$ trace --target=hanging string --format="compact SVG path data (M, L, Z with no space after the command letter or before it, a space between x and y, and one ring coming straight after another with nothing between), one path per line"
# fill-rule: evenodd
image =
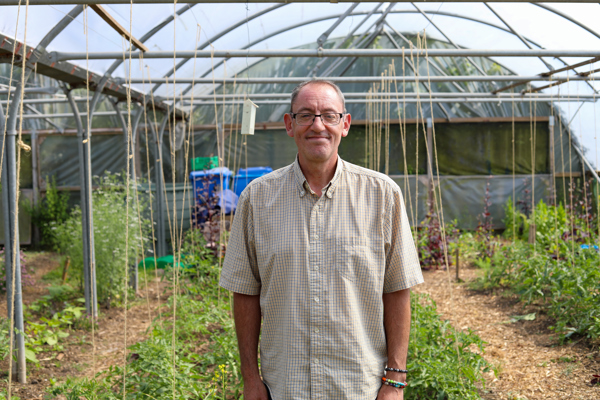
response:
M406 111L405 94L406 90L405 83L406 79L404 79L405 75L404 64L404 46L402 49L402 57L403 61L402 65L403 69L403 91L402 116L400 113L400 105L398 93L397 76L395 68L394 58L390 67L393 74L396 97L397 112L399 119L399 126L401 138L403 156L404 172L404 185L405 203L407 203L406 198L407 196L408 200L409 214L411 218L412 226L416 228L416 221L412 205L412 199L410 187L408 183L408 170L406 146ZM416 238L414 238L415 242L416 245Z
M372 88L369 88L366 98L367 98L367 104L365 130L365 167L368 168L370 167L369 160L369 137L370 133L371 115L372 102L371 101L371 92Z
M433 194L433 198L441 229L443 247L444 251L444 259L448 283L450 302L450 308L454 313L455 307L449 267L448 246L445 223L441 190L439 167L434 118L433 107L433 100L430 89L430 116L432 124L432 131L433 151L435 162L435 170L437 177L437 186L435 183L435 177L431 174L433 182L432 188ZM425 53L427 72L428 87L431 88L431 83L429 65L427 40L426 39L426 33L424 30L423 41L423 45ZM455 371L460 371L461 359L460 352L457 350L457 360L459 367ZM429 165L431 165L430 154L429 148L427 148ZM458 332L454 330L455 341L458 342ZM458 380L464 380L463 376L457 372ZM425 145L428 147L427 140ZM438 190L436 191L436 185Z
M550 94L550 105L551 117L553 120L553 127L549 126L551 163L551 177L552 200L554 207L554 223L555 251L556 259L559 260L559 248L558 225L558 203L557 199L556 176L556 168L555 151L556 147L555 142L556 120L554 110L553 92L551 89ZM553 81L553 75L549 75L549 82Z
M391 96L391 81L392 80L388 79L386 89L387 94L386 109L386 115L385 122L386 120L385 137L385 162L384 173L389 176L389 159L390 151L389 153L390 145L390 118ZM391 73L391 69L392 68L388 67L388 77Z
M218 124L218 111L216 93L215 73L214 66L214 47L211 43L211 67L213 83L213 90L215 114L215 124L217 136L217 146L218 158L220 162L224 159L222 152L221 139L221 135ZM221 267L222 262L221 251L222 248L221 243L223 233L222 229L219 234L219 243L217 244L219 248L218 253L219 279L220 281ZM218 291L218 305L220 305L221 297L221 289L219 286ZM220 171L221 188L223 187L222 183L223 179L222 171ZM221 127L221 131L222 131L224 127Z
M201 25L197 23L197 28L195 46L195 50L193 66L191 93L189 131L188 140L191 140L192 160L195 160L195 133L193 129L194 119L194 100L196 69L198 44L200 40L201 30ZM195 234L190 235L192 248L196 254L200 253L197 247L200 243L196 243ZM189 199L189 207L194 208L196 203L195 198L196 194L192 187L192 190L187 192L193 197ZM190 215L190 226L193 230L194 221L193 220L194 214L193 211ZM199 278L200 271L197 267L196 270L197 275ZM186 177L187 179L187 172Z
M87 205L86 206L90 213L87 219L88 224L87 229L88 236L87 240L90 245L88 256L88 264L90 268L90 289L92 320L92 364L94 375L96 372L96 353L95 330L95 321L97 317L96 310L96 293L95 286L96 282L91 280L95 275L95 266L94 249L91 245L93 236L93 228L92 221L93 215L92 202L92 198L86 198ZM83 144L88 154L91 154L91 112L89 98L90 100L90 84L89 80L90 74L86 74L86 124L85 139L83 139ZM86 70L89 71L89 43L88 6L84 5L83 11L84 23L83 27L86 45ZM91 197L91 192L85 187L86 197ZM88 179L91 167L88 161Z
M141 208L141 204L139 196L139 191L137 187L137 182L135 182L134 190L135 196L135 204L136 208L140 241L140 250L143 266L144 264L143 275L145 295L148 316L148 320L152 322L152 313L150 303L150 298L148 281L146 267L145 258L146 250L144 244L144 236L142 224ZM142 102L140 112L142 112L144 117L144 121L146 121L146 109L145 78L143 68L143 52L139 52L139 67L142 77ZM139 141L139 136L137 130L133 133ZM147 131L147 125L145 122L145 127ZM137 153L132 150L132 154ZM137 264L135 268L139 268ZM150 176L148 172L148 179ZM146 145L147 147L147 140Z
M174 286L173 307L172 340L172 390L173 400L176 398L176 343L177 339L176 332L177 310L177 301L179 293L180 263L181 252L177 250L181 244L177 232L177 228L176 183L176 118L177 108L175 107L176 101L176 76L177 72L176 57L176 12L177 0L174 0L173 7L174 22L173 27L173 98L173 112L172 116L173 120L172 128L169 136L172 140L170 149L172 164L171 168L172 172L173 212L173 225L172 229L173 235L172 240L174 256ZM185 201L185 194L182 199Z
M515 106L514 89L511 89L512 94L511 97L512 112L511 125L512 137L511 141L512 147L512 186L513 216L513 246L516 239L516 199L515 164Z
M15 39L13 43L13 47L12 51L8 85L7 84L8 91L7 100L7 104L5 112L5 123L3 129L2 136L3 138L2 143L2 147L0 157L0 176L1 176L3 165L5 150L6 136L8 125L8 117L10 108L14 106L11 101L11 96L13 79L13 75L15 63L15 58L17 50L17 40L16 40L18 29L20 16L21 4L21 0L19 0L17 11L15 33ZM23 54L25 54L26 50L26 44L23 50ZM14 91L13 99L16 94ZM25 85L25 82L22 82L22 85ZM27 23L27 18L25 22ZM9 359L9 363L11 362Z
M146 112L146 108L144 106L145 132L146 145L147 167L147 171L149 184L148 188L149 196L150 214L152 241L152 250L154 265L156 298L159 305L157 308L159 320L161 327L164 327L160 304L161 300L160 291L156 250L156 238L154 226L154 216L153 209L152 192L150 182L150 156L148 134L148 123L152 123L152 121L148 121L148 117ZM150 89L150 95L153 117L153 122L156 129L159 128L157 120L153 91ZM149 67L147 65L146 67L148 75L149 87L152 88L152 81ZM159 166L162 172L162 159ZM159 157L157 153L155 157ZM157 147L159 144L157 140ZM158 193L158 187L157 188L157 195ZM155 183L158 186L158 182Z
M562 113L557 113L558 121L559 135L560 141L559 145L561 156L562 185L563 189L563 200L566 213L569 218L569 211L567 204L568 201L566 187L566 176L565 172L566 170L564 156L564 145L563 141L564 133L563 135ZM558 86L557 97L560 98L561 90L561 86ZM570 217L568 222L571 232L571 224Z
M531 184L532 188L531 193L531 222L529 234L529 240L533 242L534 257L536 254L536 236L537 228L535 222L535 161L536 139L536 106L537 102L533 102L533 98L530 97L529 107L530 133L530 143L531 165Z
M574 187L573 183L572 158L572 141L570 121L566 127L568 138L569 160L569 178L570 186L569 191L570 215L570 225L571 247L571 267L573 267L575 252L574 224L575 212L574 214L573 199ZM569 75L567 75L567 102L568 112L569 116L571 115L570 110L570 88Z
M590 232L590 222L588 216L588 211L590 206L588 203L588 198L587 191L588 193L587 185L587 181L585 173L585 166L583 156L581 157L582 169L582 181L584 196L583 194L584 208L585 206L586 225L587 231ZM578 115L580 138L580 143L583 143L583 139L581 123L581 118L580 114ZM577 89L576 98L578 102L580 101L579 94L579 85L577 85L578 91ZM584 240L586 240L586 244L590 244L589 237Z
M418 64L415 64L414 59L413 51L414 47L412 43L413 42L409 42L410 50L410 54L411 64L414 66L413 71L415 79L416 105L416 120L415 141L416 145L415 178L415 220L417 224L415 224L415 228L417 227L419 215L418 213L419 197L419 115L418 111L420 108L420 99L418 77ZM418 241L418 229L417 231L417 243ZM403 64L403 72L404 74L404 62ZM418 53L417 55L417 61L418 59ZM407 75L403 74L405 78L405 76ZM417 38L419 37L417 34Z
M593 94L593 104L594 126L595 157L596 161L595 162L596 170L598 170L598 153L597 130L597 124L596 101L596 92L594 89ZM596 189L596 193L595 197L596 201L597 226L598 232L597 244L600 248L600 191L599 184L598 180L595 180ZM594 75L591 71L592 71L592 64L590 64L590 69L591 83L595 88L595 80Z
M125 223L125 250L124 273L124 309L123 360L123 400L126 400L127 363L127 355L128 301L129 267L129 211L130 189L130 167L131 163L130 160L133 155L131 147L131 62L132 40L130 35L129 46L129 56L127 59L124 40L122 41L123 57L123 65L127 65L127 71L126 82L129 81L126 85L127 117L126 130L126 159L125 198L126 202ZM130 2L130 30L131 32L132 17L133 13L132 6Z

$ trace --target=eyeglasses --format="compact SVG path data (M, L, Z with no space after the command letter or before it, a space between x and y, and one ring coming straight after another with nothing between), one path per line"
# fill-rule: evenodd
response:
M324 125L335 125L339 124L342 118L343 114L341 113L324 113L319 115L315 114L307 113L292 113L292 118L295 119L297 124L303 126L308 126L313 124L316 118L316 117L320 117Z

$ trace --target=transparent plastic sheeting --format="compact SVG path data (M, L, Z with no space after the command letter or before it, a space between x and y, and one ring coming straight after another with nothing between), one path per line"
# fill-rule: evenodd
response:
M516 102L513 111L510 99L495 103L445 103L433 105L433 118L444 118L448 115L452 118L494 117L519 117L528 116L534 112L528 102ZM326 71L338 58L308 58L271 58L262 60L250 66L246 72L249 77L303 77L308 75L319 62L324 62L319 69L319 73ZM346 58L329 76L336 76L348 67L343 76L379 76L386 70L398 76L413 76L414 72L409 65L411 61L410 52L407 51L405 59L385 57ZM421 82L417 88L414 82L406 81L383 86L379 85L378 92L421 92L421 112L415 103L404 103L401 94L391 104L389 114L391 119L420 117L427 118L432 117L428 95L427 82ZM412 58L413 64L421 77L441 74L434 66L447 75L472 75L476 73L475 69L466 58L434 57L428 58L432 65L428 66L424 57ZM291 93L296 84L245 84L236 86L233 92L229 84L225 90L225 94L238 93L242 99L246 93L252 100L252 94ZM433 92L458 93L459 87L468 93L488 93L498 87L493 82L459 82L455 85L450 82L434 82L429 85ZM256 120L263 122L275 122L283 120L283 114L289 112L289 105L274 105L262 104L257 110ZM473 60L489 75L511 75L515 73L486 58L474 56ZM198 108L194 115L196 123L212 124L215 120L215 108L212 103ZM339 85L344 93L368 92L374 85L369 83L343 83ZM227 106L224 112L220 105L217 121L220 122L225 114L225 123L236 123L239 106ZM365 120L367 107L363 104L350 103L345 106L355 120ZM376 48L395 48L388 37L381 35L376 40ZM433 49L454 48L450 44L428 38L428 47ZM195 92L205 94L212 93L213 85L197 85ZM538 104L535 112L539 115L549 115L548 104ZM326 42L324 48L336 47L342 39L333 39ZM399 36L392 35L396 42L408 46ZM416 35L407 35L408 39L416 46ZM313 43L299 48L317 48ZM223 86L217 86L217 93L223 93ZM523 86L515 89L516 97ZM388 68L394 61L395 69ZM245 78L239 78L240 83Z
M19 243L27 245L31 244L32 234L32 219L27 206L31 205L33 200L33 190L29 189L24 189L20 191L19 199L19 214L18 219L19 239ZM0 213L0 244L5 245L4 213ZM3 207L3 200L0 194L0 207Z
M78 138L74 135L53 135L40 138L41 142L39 148L40 178L44 183L48 176L55 177L57 186L79 186L80 182L79 165ZM121 172L126 170L126 146L123 135L94 135L91 139L91 153L92 175L102 175L105 171L112 172Z

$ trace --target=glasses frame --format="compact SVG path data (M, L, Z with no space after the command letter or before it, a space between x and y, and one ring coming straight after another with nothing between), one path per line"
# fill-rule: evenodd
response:
M325 125L330 126L334 126L339 125L339 124L343 119L344 113L340 113L329 112L320 114L304 113L290 113L291 116L296 122L299 126L311 126L315 121L317 117L321 118L322 123ZM313 116L313 118L310 124L303 125L298 122L296 116L299 114L309 114ZM322 116L325 115L329 115L332 114L337 115L339 116L339 120L338 122L334 124L330 124L326 123Z

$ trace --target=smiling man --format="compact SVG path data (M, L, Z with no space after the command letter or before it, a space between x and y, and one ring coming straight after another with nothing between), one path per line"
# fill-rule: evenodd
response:
M343 161L338 155L339 142L350 132L351 115L346 112L343 94L335 83L318 80L302 83L292 91L291 110L284 118L287 133L296 143L298 154L295 163L253 181L240 196L221 276L221 286L234 292L234 315L239 345L245 400L344 400L403 400L403 387L406 381L406 360L410 328L410 287L424 282L399 187L385 175ZM258 363L258 351L261 326L260 347L260 371Z

